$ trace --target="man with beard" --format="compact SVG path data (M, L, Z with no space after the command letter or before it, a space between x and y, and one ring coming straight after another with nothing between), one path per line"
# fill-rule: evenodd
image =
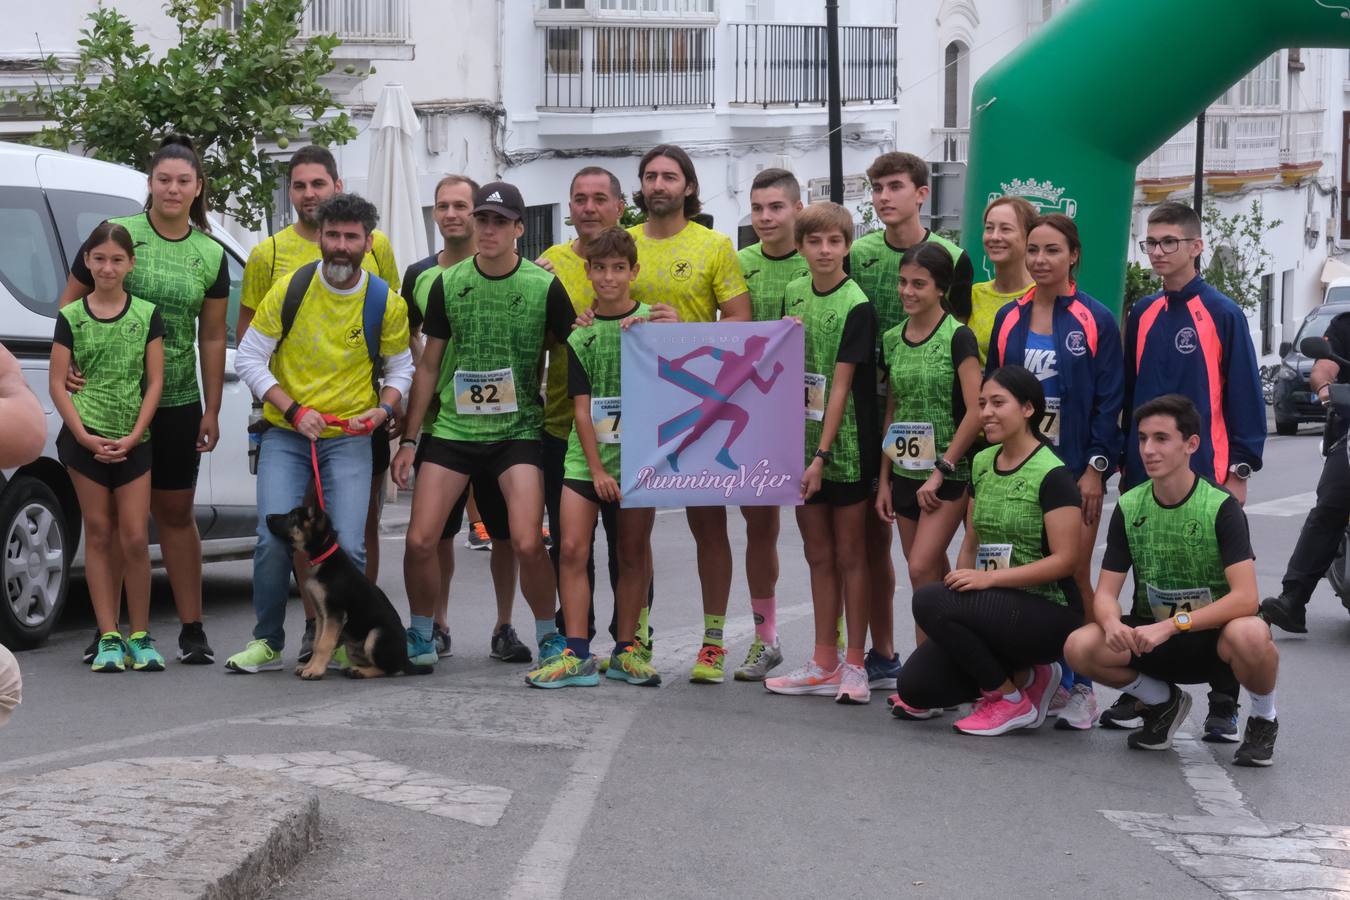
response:
M251 251L243 273L236 337L241 338L250 326L259 304L274 285L302 266L321 259L317 210L321 204L343 190L333 155L327 148L309 145L298 149L288 162L287 171L290 199L297 216L296 222L261 242ZM377 580L379 557L378 527L382 508L384 475L388 468L390 455L389 438L386 428L379 428L372 436L373 465L365 539L367 549L366 575L373 581ZM389 240L383 232L372 230L371 247L361 261L362 268L393 286L398 284L398 270ZM299 661L307 663L312 649L315 611L301 590L307 626L302 640ZM306 566L298 555L294 566L298 582L303 584Z
M270 427L262 433L257 475L258 542L254 554L253 598L257 622L250 643L226 662L228 670L249 673L280 669L291 554L289 547L266 528L268 514L283 514L302 503L313 474L311 456L316 457L324 504L342 548L358 566L363 566L367 498L372 468L370 430L382 428L410 387L413 370L406 304L377 276L370 275L360 265L371 249L377 214L373 204L355 195L337 194L316 210L321 264L305 266L274 284L257 307L256 316L237 347L235 370L256 396L264 399L264 417ZM288 331L283 322L288 288L296 277L309 280ZM383 357L383 386L377 397L374 356ZM367 322L379 321L378 348L367 336ZM325 415L344 420L343 427L325 420Z
M639 166L640 191L633 198L639 209L647 214L647 221L628 229L637 242L640 270L630 292L633 299L646 304L667 303L675 308L681 322L751 321L751 299L731 239L691 220L701 212L696 172L688 154L676 145L658 145L644 155ZM704 611L704 636L690 677L694 683L722 683L724 679L724 629L732 577L732 560L725 507L690 507L686 516L696 544Z

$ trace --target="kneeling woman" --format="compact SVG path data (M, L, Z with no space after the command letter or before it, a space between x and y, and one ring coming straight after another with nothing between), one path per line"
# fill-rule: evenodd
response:
M979 401L986 437L995 444L977 455L972 466L972 501L957 567L942 581L916 590L912 605L915 623L930 638L916 649L902 669L894 713L898 718L929 719L945 707L977 699L973 712L955 723L956 731L992 736L1023 727L1038 727L1044 720L1060 676L1058 663L1066 637L1082 622L1082 600L1073 578L1080 544L1080 494L1072 476L1036 429L1045 412L1044 396L1036 377L1020 366L1005 366L992 372L983 385Z

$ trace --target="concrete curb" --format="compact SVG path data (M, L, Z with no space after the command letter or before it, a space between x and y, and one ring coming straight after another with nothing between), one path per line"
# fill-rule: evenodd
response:
M318 834L318 799L315 791L264 773L173 759L145 759L98 763L0 783L0 882L8 899L31 900L252 900L265 895L316 845Z

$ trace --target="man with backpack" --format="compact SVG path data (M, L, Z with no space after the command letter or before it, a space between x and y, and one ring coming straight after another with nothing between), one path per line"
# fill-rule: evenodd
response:
M364 534L372 460L370 432L383 426L410 387L413 370L406 303L389 289L387 281L362 269L362 259L370 251L377 213L373 204L355 195L339 194L324 202L317 210L321 262L306 264L273 285L259 304L250 328L239 342L235 370L257 397L263 398L267 429L261 436L257 478L258 543L254 555L254 605L257 622L247 648L226 660L228 670L249 673L282 669L285 607L291 563L291 549L267 530L267 515L285 513L304 501L307 484L316 478L316 494L334 525L340 546L360 568L365 561Z

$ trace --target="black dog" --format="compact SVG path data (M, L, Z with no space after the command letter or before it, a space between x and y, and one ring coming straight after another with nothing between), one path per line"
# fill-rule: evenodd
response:
M429 674L433 667L412 665L407 654L406 631L399 616L383 591L371 583L339 546L330 519L323 510L300 505L287 514L266 516L268 530L310 558L311 569L304 588L316 611L316 638L312 657L307 665L297 666L296 674L306 680L321 679L341 638L352 666L342 673L353 678L371 678L394 674Z

